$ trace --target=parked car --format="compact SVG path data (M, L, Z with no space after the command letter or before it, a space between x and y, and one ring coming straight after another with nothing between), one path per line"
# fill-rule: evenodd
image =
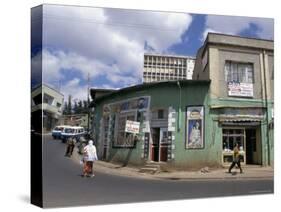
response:
M64 144L69 137L76 138L77 142L80 138L80 137L85 135L86 133L85 129L83 127L75 126L67 126L69 127L65 127L61 134L61 139Z
M52 137L55 139L60 139L61 138L61 134L64 129L65 128L70 126L64 125L61 126L56 126L52 131Z

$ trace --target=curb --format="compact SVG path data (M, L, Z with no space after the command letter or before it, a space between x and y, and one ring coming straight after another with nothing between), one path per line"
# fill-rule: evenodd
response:
M260 176L262 177L254 176L228 176L211 177L204 176L200 177L186 177L178 176L180 177L174 176L160 176L156 174L157 175L142 173L138 172L138 169L132 170L119 170L117 169L122 167L118 166L111 165L112 167L107 166L99 163L100 162L98 162L94 164L94 169L101 172L108 174L109 174L126 177L133 177L141 179L154 180L176 181L199 181L214 180L212 181L219 180L273 180L274 178L274 173L270 176ZM71 158L72 160L82 166L80 163L81 157L78 152L78 148L76 147L75 147ZM106 163L102 161L101 161L101 163Z

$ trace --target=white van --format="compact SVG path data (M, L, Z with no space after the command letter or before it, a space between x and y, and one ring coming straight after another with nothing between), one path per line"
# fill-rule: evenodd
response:
M65 127L61 134L61 139L64 144L68 138L73 137L71 138L76 138L78 141L80 138L80 137L85 135L86 133L85 129L83 127L77 126L67 126L69 127Z
M65 128L70 126L67 125L59 125L61 126L56 126L52 131L52 137L55 139L60 139L61 138L61 134L64 129Z

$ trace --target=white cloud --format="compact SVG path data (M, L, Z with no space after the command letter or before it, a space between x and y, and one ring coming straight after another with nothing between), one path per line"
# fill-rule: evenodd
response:
M51 84L57 83L59 81L63 81L64 76L62 73L63 70L75 70L81 74L83 80L87 80L88 73L90 73L91 80L95 80L98 76L105 76L108 80L108 81L113 83L113 85L120 83L127 84L137 83L137 78L133 75L129 76L126 72L122 72L118 66L114 64L110 65L105 64L98 60L92 59L87 58L72 52L67 53L60 50L58 51L51 51L44 49L42 53L43 61L43 82ZM35 56L34 63L37 61L37 56Z
M70 51L87 58L91 60L96 60L103 64L110 64L114 63L120 71L124 72L133 71L134 76L141 78L143 60L144 44L146 42L156 50L160 52L165 51L170 46L181 41L181 36L188 28L191 22L192 18L189 14L145 11L136 11L113 9L91 8L64 6L44 5L44 46L54 46L59 49Z
M205 31L204 31L202 36L201 39L202 42L205 41L206 38L209 32L212 33L222 33L219 31L217 31L210 28L206 28Z
M94 82L99 76L104 76L109 82L104 83L106 87L122 87L141 83L144 49L145 42L158 52L166 52L168 47L174 44L181 42L181 36L188 28L192 20L192 16L188 14L178 13L109 9L66 6L50 5L44 5L43 46L48 48L43 50L43 81L53 84L64 77L62 70L67 69L77 70L82 76L81 80L86 80L89 72ZM74 81L70 81L65 87L74 92L80 92L78 78Z
M31 69L32 73L31 74L32 80L31 78L32 82L32 86L34 86L42 82L42 53L40 52L38 53L32 57L31 62Z
M87 98L87 85L81 86L80 83L81 82L80 79L76 78L74 78L66 84L61 87L61 91L64 95L65 102L66 101L68 101L68 96L71 95L73 101L78 100L84 99L85 101Z
M257 32L256 32L259 37L259 38L268 39L272 39L274 38L273 29L273 19L263 18L242 17L236 16L225 16L211 15L207 15L206 18L205 29L202 35L202 40L204 40L209 31L210 32L217 32L227 34L238 35L244 30L249 29L251 24L253 24L258 28Z

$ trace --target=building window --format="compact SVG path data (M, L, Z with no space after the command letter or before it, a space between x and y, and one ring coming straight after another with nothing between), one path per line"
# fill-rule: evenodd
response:
M244 129L223 129L223 150L226 151L232 151L234 148L236 143L238 143L241 148L241 149L245 149L244 140L244 136L245 134Z
M231 82L250 83L254 83L253 68L253 64L249 63L242 63L230 61L226 61L224 69L225 69L225 78L226 82Z
M159 110L158 111L158 119L163 119L164 117L164 111L165 110L161 109Z
M136 113L134 112L127 112L119 115L117 123L117 134L116 139L114 145L116 147L133 147L134 145L134 138L131 133L126 133L125 130L126 120L136 121Z
M35 105L37 105L42 103L42 94L38 94L37 96L33 97L33 102L34 100Z
M51 105L53 104L54 99L55 98L47 94L44 94L43 99L43 103L45 103Z

